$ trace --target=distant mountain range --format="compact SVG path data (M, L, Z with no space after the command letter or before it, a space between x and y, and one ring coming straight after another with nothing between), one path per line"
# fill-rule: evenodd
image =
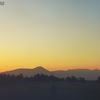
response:
M33 76L39 73L39 74L43 73L41 74L49 75L53 74L55 76L61 78L65 78L69 76L69 77L73 75L74 76L78 78L81 77L83 77L87 80L97 80L97 79L100 75L100 70L96 69L95 70L83 69L78 69L72 70L62 71L64 70L60 71L61 70L57 71L49 71L40 66L38 67L37 67L33 69L18 69L5 72L2 73L7 74L13 75L11 74L18 75L22 73L24 76L29 76L27 77Z

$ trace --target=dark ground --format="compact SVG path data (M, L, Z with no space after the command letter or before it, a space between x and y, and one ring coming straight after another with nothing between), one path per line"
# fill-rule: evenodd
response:
M18 82L20 83L9 83L1 84L0 82L0 100L100 100L100 83L92 82L87 82L83 83L75 82L77 83L73 82L74 83L66 82L60 82L56 83L52 82L43 82L45 83L31 82L26 83L22 82L23 83Z

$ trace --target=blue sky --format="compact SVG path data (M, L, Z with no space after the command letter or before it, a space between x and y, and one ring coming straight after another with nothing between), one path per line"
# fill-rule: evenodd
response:
M100 64L99 59L100 55L99 51L100 51L100 11L100 0L23 0L4 0L5 4L4 6L0 6L0 28L1 26L0 39L1 50L0 53L1 57L0 58L1 62L2 70L8 70L23 67L33 68L39 65L43 66L50 70L62 69L67 70L65 69L87 68L91 69L100 68Z

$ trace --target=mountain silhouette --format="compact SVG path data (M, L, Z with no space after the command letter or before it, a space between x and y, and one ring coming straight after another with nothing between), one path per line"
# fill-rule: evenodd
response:
M33 69L17 69L5 72L2 73L7 74L14 75L12 74L17 75L18 75L22 73L24 77L25 76L29 76L27 77L33 76L37 74L42 74L40 73L47 75L51 75L51 72L50 72L42 67L43 66L39 66Z
M29 76L27 77L33 76L37 74L42 74L40 73L47 75L51 75L52 74L57 77L61 78L65 78L69 76L70 77L73 75L78 78L81 77L83 77L87 80L97 80L97 79L100 75L100 70L96 69L95 70L83 69L68 70L64 71L63 70L55 71L49 71L42 67L43 66L39 66L33 69L17 69L5 72L3 72L3 74L7 74L14 75L12 74L17 75L18 75L22 73L24 77L25 76Z
M87 80L97 80L98 76L100 76L100 70L96 69L96 70L82 69L77 69L73 70L61 71L55 71L52 73L56 76L60 77L61 79L62 75L65 79L66 76L70 76L69 77L73 75L78 78L81 77L83 77Z

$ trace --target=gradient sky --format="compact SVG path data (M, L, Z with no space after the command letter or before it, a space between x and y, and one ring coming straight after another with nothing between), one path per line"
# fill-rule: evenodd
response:
M0 6L0 72L19 68L34 68L37 66L42 66L47 69L50 70L59 70L78 69L76 68L83 69L100 69L100 0L2 0L6 3L5 4L4 6Z

